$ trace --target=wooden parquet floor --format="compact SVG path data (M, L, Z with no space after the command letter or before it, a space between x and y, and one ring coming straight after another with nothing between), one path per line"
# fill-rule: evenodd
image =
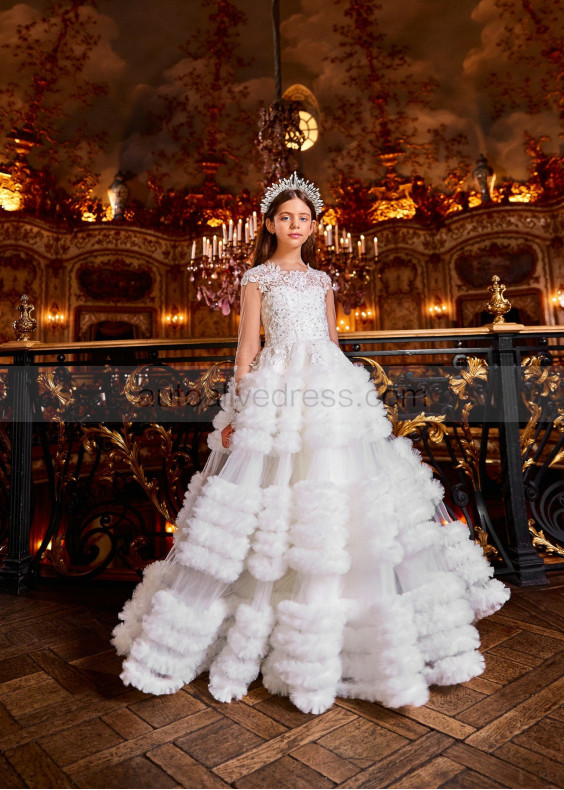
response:
M118 613L131 588L41 588L17 599L0 593L0 787L61 788L332 788L390 787L397 788L550 788L564 785L564 678L564 573L552 577L550 589L516 590L506 608L479 624L487 666L485 674L459 686L435 689L425 707L391 710L366 702L340 700L322 716L303 715L286 699L270 695L256 682L242 702L218 704L209 694L203 677L173 695L157 698L123 686L119 680L120 662L107 643Z

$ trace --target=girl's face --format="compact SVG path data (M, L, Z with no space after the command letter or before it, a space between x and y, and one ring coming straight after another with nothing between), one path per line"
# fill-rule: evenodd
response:
M315 222L312 218L310 210L305 202L298 198L293 198L280 205L273 219L266 219L266 226L270 233L275 234L278 242L290 247L300 247L315 230Z

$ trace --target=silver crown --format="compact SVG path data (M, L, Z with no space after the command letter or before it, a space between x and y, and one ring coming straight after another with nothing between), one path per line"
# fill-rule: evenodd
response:
M314 207L316 216L322 211L324 204L318 188L312 183L298 177L297 172L296 171L288 178L284 178L268 187L261 203L261 210L264 216L274 199L283 191L298 189L302 191L308 196Z

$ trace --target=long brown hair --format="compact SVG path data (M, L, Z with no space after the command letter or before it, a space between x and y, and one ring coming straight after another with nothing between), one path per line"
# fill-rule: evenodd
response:
M280 205L291 199L298 198L304 202L310 210L312 221L316 220L315 208L307 194L299 189L289 189L281 192L273 200L263 218L263 222L257 234L252 267L265 263L274 253L277 247L277 240L275 234L269 232L266 226L266 219L273 220ZM310 235L301 247L301 255L304 262L311 265L316 264L316 243L314 235Z

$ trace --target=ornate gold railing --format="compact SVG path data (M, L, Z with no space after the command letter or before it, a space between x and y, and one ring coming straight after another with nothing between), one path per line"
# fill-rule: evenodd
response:
M0 581L8 590L20 591L37 574L45 576L132 578L149 561L165 554L171 544L174 519L191 475L202 467L209 451L205 439L232 370L236 341L231 337L164 342L159 340L48 345L24 341L0 346L0 556L3 560ZM396 434L412 438L445 487L447 505L453 516L463 518L499 573L524 584L544 583L546 570L564 563L564 476L563 330L552 327L501 327L455 330L348 333L340 338L343 350L355 363L366 366L386 406Z

